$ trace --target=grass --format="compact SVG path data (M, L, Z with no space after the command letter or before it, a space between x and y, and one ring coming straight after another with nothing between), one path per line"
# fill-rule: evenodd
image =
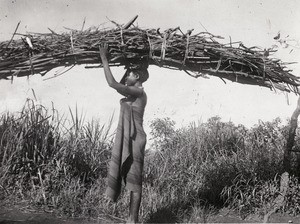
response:
M175 123L170 118L156 119L151 122L152 150L147 150L145 160L143 194L141 209L142 220L149 223L170 222L208 222L218 209L226 207L236 211L243 218L252 213L265 214L280 191L279 179L282 172L282 159L288 131L288 126L278 119L268 122L260 122L249 129L241 125L236 125L231 122L222 122L219 117L212 117L205 123L194 123L176 130ZM77 113L70 110L72 121L71 125L66 124L67 120L59 115L55 109L47 109L29 99L18 114L5 113L0 118L0 188L1 198L6 199L14 196L16 200L24 199L37 206L46 206L60 213L75 217L96 217L109 218L119 222L126 219L128 211L128 195L124 190L117 204L110 203L104 196L108 163L114 136L109 135L111 122L102 126L99 121L86 122ZM300 214L299 168L299 158L294 155L293 166L294 172L289 184L289 190L279 211L294 214ZM298 132L295 148L299 147L300 140Z

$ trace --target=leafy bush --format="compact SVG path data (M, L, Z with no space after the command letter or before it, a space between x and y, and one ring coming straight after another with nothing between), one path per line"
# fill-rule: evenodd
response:
M150 126L153 143L150 148L146 151L142 205L141 214L145 222L196 222L207 220L209 214L218 208L226 206L239 211L242 217L252 212L259 213L264 211L272 206L272 202L280 193L279 175L283 171L282 166L283 150L285 146L289 126L284 126L279 118L269 122L261 122L249 129L242 125L236 125L231 122L222 122L220 117L213 117L204 123L192 123L188 126L176 129L175 122L168 118L154 119ZM106 185L107 165L110 158L110 152L112 145L112 136L109 135L111 122L106 125L100 125L99 121L84 122L75 110L75 115L71 110L72 122L70 127L66 128L66 120L59 116L58 112L53 108L49 110L29 100L19 114L3 114L0 118L0 192L3 198L13 195L26 199L37 205L47 205L54 208L62 213L72 216L82 216L121 217L115 221L122 221L127 215L128 195L124 189L117 204L112 204L103 196ZM291 177L287 194L281 211L296 214L300 213L300 203L299 182L297 174L300 159L295 155L293 169L295 176ZM297 132L295 149L299 148L299 131Z
M71 207L76 206L80 209L82 209L80 205L86 193L95 182L100 178L105 178L107 173L107 163L110 156L111 140L108 134L110 129L111 122L106 126L94 121L85 124L78 116L77 111L74 117L73 124L70 128L66 128L66 120L60 117L55 109L50 111L40 105L36 105L33 101L28 100L20 113L14 114L4 114L0 119L0 179L1 193L6 195L11 195L15 194L23 198L30 198L35 204L48 204L55 207L66 207L62 211L72 214L80 214Z
M276 119L271 122L260 122L252 128L248 129L242 125L235 125L231 122L222 122L219 117L212 117L205 123L195 124L176 130L174 128L174 123L169 119L154 120L154 127L169 127L164 129L156 128L152 129L153 136L164 136L154 143L154 148L159 149L147 157L148 161L145 177L146 186L154 188L156 193L153 193L152 201L157 197L156 201L151 203L155 205L155 210L159 215L161 211L171 210L176 214L180 214L181 210L191 210L195 204L204 205L212 205L217 207L228 206L239 211L242 217L252 212L262 211L280 194L277 176L283 171L282 165L283 151L286 141L287 126L282 125L281 119ZM291 203L287 202L288 210L292 210ZM161 130L167 130L166 134L162 134ZM158 221L150 217L150 221Z

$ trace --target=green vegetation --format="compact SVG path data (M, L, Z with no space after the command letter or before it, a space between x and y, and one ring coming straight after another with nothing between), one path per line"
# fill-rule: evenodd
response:
M231 122L222 122L219 117L212 117L205 123L194 123L179 129L175 129L175 123L170 118L156 119L151 122L152 147L147 151L145 161L143 193L141 216L144 222L206 222L210 215L219 209L225 207L238 211L241 217L254 213L264 215L280 192L280 175L283 171L282 166L283 153L289 128L277 118L271 122L261 122L249 129L241 125L236 125ZM104 197L105 181L110 154L114 136L109 135L111 122L102 126L98 121L84 122L77 112L71 112L73 124L67 125L65 119L53 108L49 110L29 100L19 114L4 113L0 118L0 199L28 200L32 205L49 207L63 214L73 216L106 217L118 217L125 220L128 212L128 196L124 190L117 204L112 204ZM300 214L299 159L295 154L292 165L293 173L285 200L279 211L294 214ZM299 147L300 139L297 133L295 150Z

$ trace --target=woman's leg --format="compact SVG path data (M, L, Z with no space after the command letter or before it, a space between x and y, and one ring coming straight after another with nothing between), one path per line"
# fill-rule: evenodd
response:
M136 192L130 191L130 200L129 217L128 222L131 223L137 223L138 221L139 210L141 201L141 197L143 195L139 192Z

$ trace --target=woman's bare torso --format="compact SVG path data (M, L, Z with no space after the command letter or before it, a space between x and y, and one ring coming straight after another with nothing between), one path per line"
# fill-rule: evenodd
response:
M139 109L140 110L144 110L145 107L147 103L147 96L145 92L143 91L142 95L138 97L129 96L125 98L122 98L121 101L122 103L126 103Z

